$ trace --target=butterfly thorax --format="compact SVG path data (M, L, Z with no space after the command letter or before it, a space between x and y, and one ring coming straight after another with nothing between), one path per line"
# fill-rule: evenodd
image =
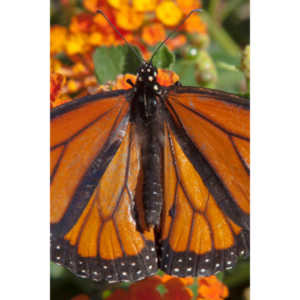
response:
M158 73L156 68L150 63L144 62L138 70L136 83L134 86L134 91L135 105L137 108L138 112L137 112L144 121L144 123L148 123L152 118L155 114L158 107L158 103L163 90L157 81L157 75Z

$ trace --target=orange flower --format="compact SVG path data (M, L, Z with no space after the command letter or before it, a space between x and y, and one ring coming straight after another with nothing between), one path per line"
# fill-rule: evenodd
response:
M186 21L184 25L185 28L187 32L192 33L196 33L205 34L207 33L207 29L206 25L198 15L191 15Z
M137 282L131 285L129 289L130 299L131 300L142 300L140 299L147 300L162 300L162 297L158 291L157 288L158 285L162 283L159 276L153 276Z
M177 277L173 277L173 278L168 280L164 285L167 290L167 291L164 295L164 299L167 300L189 300L193 298L193 294L191 290L187 288L186 287L183 280L182 279Z
M88 70L87 66L80 61L76 63L71 67L73 77L74 76L78 76L87 75L89 74L89 70Z
M160 85L165 86L169 86L179 81L179 77L176 73L169 70L158 69L158 73L157 80Z
M168 26L174 26L178 24L182 17L182 13L178 6L172 1L168 0L162 2L157 6L156 11L156 15L159 20L164 24Z
M218 280L216 276L210 276L208 277L200 277L198 280L199 287L198 290L198 297L197 299L217 300L221 300L226 298L229 294L228 289L223 283Z
M50 99L53 103L58 96L61 91L61 89L64 83L65 79L66 78L62 75L57 73L54 73L50 74Z
M76 33L85 32L85 33L89 32L93 23L93 19L92 15L84 13L72 17L70 27L69 27L71 32Z
M181 47L186 44L187 40L186 36L182 34L179 35L172 39L169 39L166 44L170 50L173 50L177 48Z
M72 300L89 300L90 299L89 296L88 296L84 294L80 294L76 296L71 299Z
M104 299L107 300L130 300L128 290L127 290L120 288L115 290L114 291L111 295Z
M103 15L99 14L95 14L93 17L93 22L102 28L107 28L111 29L111 27L107 21L104 17ZM104 5L100 7L104 14L113 22L114 22L114 18L113 11L110 6L106 5Z
M66 39L67 37L67 29L64 27L59 25L55 25L51 27L50 34L50 50L51 54L55 54L64 51Z
M89 44L91 44L93 46L98 46L103 45L103 35L101 33L97 32L93 32L89 35L88 40Z
M116 22L119 27L125 30L132 31L137 30L142 24L144 17L144 15L133 10L132 9L131 7L127 6L123 6L121 9L116 12Z
M92 12L96 12L96 10L101 8L102 0L83 0L83 6L88 10Z
M133 8L137 11L143 12L150 11L154 11L157 4L157 0L133 0Z
M200 8L202 7L201 2L201 0L177 0L177 3L179 7L184 14L188 14L189 13L194 9Z
M153 46L165 39L166 35L164 27L159 23L155 23L147 26L144 26L142 32L142 38L148 45Z
M130 89L132 87L127 81L128 79L132 81L135 85L136 79L136 75L130 74L127 74L123 75L118 75L116 81L116 82L113 87L113 90L126 89Z

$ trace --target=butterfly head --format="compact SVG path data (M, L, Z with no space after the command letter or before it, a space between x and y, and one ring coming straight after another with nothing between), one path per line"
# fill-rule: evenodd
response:
M156 67L154 67L152 63L148 62L143 62L143 63L139 69L137 75L137 87L141 87L152 90L155 94L161 94L162 91L160 86L157 81L157 76L158 72Z

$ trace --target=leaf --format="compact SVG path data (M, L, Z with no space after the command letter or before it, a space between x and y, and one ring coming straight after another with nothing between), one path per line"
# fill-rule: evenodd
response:
M174 67L174 70L179 76L181 84L188 86L198 86L198 84L195 79L195 67L194 63L192 63L182 60L181 60L177 62Z
M137 47L131 46L131 47L136 49L137 55L133 53L131 48L127 45L122 46L112 47L98 47L95 51L93 55L93 59L95 67L95 72L97 79L100 84L106 83L107 81L116 79L117 75L122 74L128 73L135 74L138 68L143 60L140 52Z
M163 45L154 56L152 60L153 65L158 68L167 69L171 69L173 66L175 62L175 55L171 52L168 49L165 45Z

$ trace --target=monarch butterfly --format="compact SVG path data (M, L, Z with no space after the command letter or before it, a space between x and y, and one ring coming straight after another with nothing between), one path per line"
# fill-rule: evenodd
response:
M156 273L158 268L169 274L179 276L207 276L234 266L239 256L249 254L249 101L235 95L219 91L195 87L183 87L180 83L167 87L160 86L157 80L157 70L150 61L142 63L137 73L137 80L131 89L106 92L81 98L54 108L51 112L51 257L54 262L63 265L79 276L97 281L104 280L109 282L138 280Z

